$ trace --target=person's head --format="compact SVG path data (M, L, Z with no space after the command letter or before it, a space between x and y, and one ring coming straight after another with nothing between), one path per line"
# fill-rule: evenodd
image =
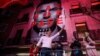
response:
M61 13L61 5L60 1L56 0L46 0L48 1L44 1L37 6L36 11L34 15L35 15L34 19L35 19L37 27L40 28L47 28L51 27L55 24L56 25L57 18L59 18L59 16Z
M89 33L87 32L85 32L85 36L88 37L89 35Z
M87 32L84 33L85 37L85 41L87 42L91 41L87 38L89 38L89 33Z
M51 35L51 31L50 30L46 32L48 37L49 36Z

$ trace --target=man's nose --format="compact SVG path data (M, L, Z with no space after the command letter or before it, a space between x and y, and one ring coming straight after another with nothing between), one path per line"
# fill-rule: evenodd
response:
M44 14L44 19L48 19L50 16L50 12L51 11L47 10L46 11Z

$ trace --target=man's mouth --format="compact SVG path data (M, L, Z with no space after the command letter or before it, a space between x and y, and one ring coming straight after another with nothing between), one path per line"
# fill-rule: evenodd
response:
M49 22L50 23L54 20L41 20L43 21L38 21L40 24L40 22L43 23L48 23Z

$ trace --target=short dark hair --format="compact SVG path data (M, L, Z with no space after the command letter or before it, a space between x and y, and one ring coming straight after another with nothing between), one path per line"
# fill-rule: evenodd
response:
M56 2L61 5L61 1L59 0L42 0L42 2L35 8L39 8L38 7L44 4L53 3L51 2Z

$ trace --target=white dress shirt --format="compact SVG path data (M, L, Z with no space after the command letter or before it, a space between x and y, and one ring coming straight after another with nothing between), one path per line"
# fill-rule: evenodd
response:
M42 44L41 48L42 47L51 48L52 41L55 37L59 35L60 33L59 32L57 33L53 36L42 36L39 40L37 44L37 46L40 46Z

